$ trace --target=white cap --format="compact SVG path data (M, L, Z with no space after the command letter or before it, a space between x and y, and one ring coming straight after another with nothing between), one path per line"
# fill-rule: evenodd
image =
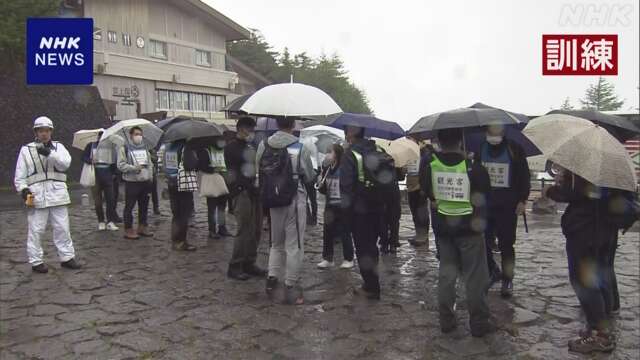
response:
M42 116L35 119L33 128L35 129L40 128L48 128L52 129L54 128L51 119L45 116Z

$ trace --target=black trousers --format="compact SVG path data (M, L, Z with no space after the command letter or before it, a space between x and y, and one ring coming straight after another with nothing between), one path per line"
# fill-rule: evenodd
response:
M113 193L114 201L117 208L117 203L119 199L120 192L121 174L120 172L114 172L112 182L113 180Z
M589 228L567 237L566 249L568 262L569 278L586 318L589 329L606 330L609 326L609 311L612 307L612 292L608 264L610 260L610 253L611 241L600 239L604 245L596 246L585 245L596 236L600 236L594 232Z
M317 207L318 209L317 200L317 191L314 186L314 184L305 184L307 195L307 219L317 219Z
M115 209L116 207L113 185L113 174L109 168L98 168L95 169L95 185L92 189L92 193L94 201L96 214L99 222L105 222L105 212L103 208L104 203L106 206L106 218L107 222L115 222L117 217Z
M154 164L154 171L152 180L151 193L151 198L153 206L154 211L159 211L159 198L157 182L157 169Z
M376 242L376 228L371 224L375 224L380 218L379 214L354 214L352 218L352 230L355 248L361 275L363 279L365 290L372 292L380 292L380 286L377 265L378 267L379 255L378 248Z
M125 198L124 219L125 229L130 229L133 225L133 217L132 212L137 202L138 208L138 225L146 226L147 224L149 197L151 182L133 182L125 181Z
M379 230L380 244L382 248L388 248L388 246L392 246L399 247L399 226L401 215L401 196L399 188L396 186L390 194L388 200L385 205L384 213L381 216Z
M346 217L342 209L338 206L334 206L326 205L324 212L323 239L323 251L322 256L324 260L330 261L334 261L334 243L339 239L342 244L344 261L353 261L354 257L354 250L350 228Z
M515 251L514 246L516 239L517 216L515 213L515 207L507 207L503 208L490 208L487 220L487 226L485 231L486 251L488 268L490 274L499 269L493 257L493 253L490 248L490 244L495 235L498 240L498 244L501 254L503 279L508 280L512 280L514 276L515 260Z
M414 225L416 229L420 228L425 229L426 233L426 239L428 239L428 234L430 223L430 216L429 218L430 211L429 206L429 202L425 194L418 190L419 191L408 192L408 201Z
M262 234L262 226L263 210L258 196L254 196L245 189L233 198L234 203L233 205L235 217L237 222L238 232L234 239L234 243L232 257L229 264L229 269L242 271L245 268L255 264L257 257L257 250Z
M194 205L193 192L179 192L176 186L170 186L168 189L172 214L171 235L171 239L173 243L187 243L187 232L189 223L189 219Z
M226 225L225 209L227 204L227 196L221 196L219 197L208 197L206 198L208 217L207 216L208 222L209 231L214 233L217 231L216 227L217 225L224 226Z
M437 211L434 207L430 206L429 205L431 218L432 219L431 224L434 234L434 240L436 247L436 257L439 261L440 257L440 246L438 233L439 233L436 219L437 215Z
M609 257L607 264L607 268L609 275L609 287L611 291L610 298L611 308L606 310L609 314L612 311L616 311L620 309L620 300L615 269L615 258L617 250L618 244L618 232L616 229L615 234L612 234L613 239L610 244L608 253Z

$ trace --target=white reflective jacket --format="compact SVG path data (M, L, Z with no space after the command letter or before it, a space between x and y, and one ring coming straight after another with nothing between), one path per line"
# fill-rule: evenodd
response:
M33 142L26 145L21 148L17 161L14 182L15 188L19 192L28 187L34 197L34 208L44 208L70 204L70 198L67 190L66 177L64 173L69 168L71 161L71 156L64 146L60 143L54 141L49 157L38 154L36 149L37 143Z

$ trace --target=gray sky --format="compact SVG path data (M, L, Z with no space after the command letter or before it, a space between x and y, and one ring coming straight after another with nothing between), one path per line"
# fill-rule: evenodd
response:
M330 0L318 1L296 0L204 0L210 5L245 27L259 29L274 49L280 51L286 46L294 53L305 51L311 55L336 53L340 55L354 83L365 91L377 116L397 122L407 129L422 116L439 111L468 106L478 101L526 114L544 114L551 108L558 108L568 95L577 108L585 89L598 78L590 76L541 76L542 34L619 34L619 75L606 78L615 85L620 97L626 99L623 109L638 108L639 52L638 2L633 0L613 1L501 0L463 1L424 1ZM576 18L574 23L561 20L563 13L588 14L590 5L604 14L605 23ZM619 13L611 17L608 12Z

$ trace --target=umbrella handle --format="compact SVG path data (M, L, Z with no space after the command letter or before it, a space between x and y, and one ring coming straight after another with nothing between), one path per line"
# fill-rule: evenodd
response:
M525 228L525 232L528 233L529 233L528 225L527 220L526 213L524 213L522 214Z

